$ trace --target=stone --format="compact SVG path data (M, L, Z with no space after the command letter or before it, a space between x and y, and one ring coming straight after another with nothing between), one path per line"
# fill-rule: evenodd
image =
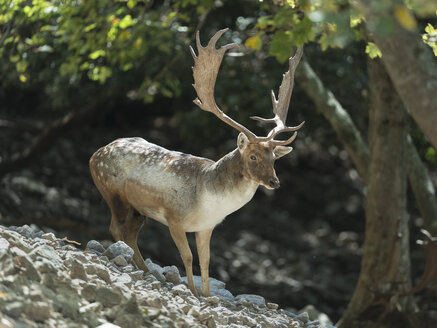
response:
M38 281L42 280L40 275L36 269L30 257L23 251L17 247L12 247L10 251L13 255L17 255L14 258L14 264L24 269L26 277L30 280Z
M30 252L33 248L30 244L26 242L18 232L11 230L4 230L2 233L3 237L11 244L9 245L15 246L26 252L26 253Z
M122 328L119 326L111 323L105 322L107 323L104 323L96 327L97 328Z
M16 231L27 238L34 238L35 232L31 227L27 225L23 225L22 227L18 227Z
M121 241L119 241L109 246L102 254L106 256L110 259L112 259L119 255L121 255L125 258L128 263L132 260L134 252L132 248L128 246L125 242Z
M38 246L34 249L29 254L31 258L36 259L37 257L41 257L46 259L50 261L57 269L60 269L63 264L63 262L61 258L55 250L54 248L48 245L42 245Z
M268 302L267 305L268 308L271 309L275 310L278 309L279 305L275 303Z
M56 273L57 271L56 265L47 259L39 257L35 262L35 268L41 273Z
M134 281L138 280L143 279L144 275L144 271L142 270L136 270L138 271L134 271L129 273L131 277Z
M10 244L5 238L1 237L0 238L0 249L9 249Z
M303 312L301 313L297 315L296 314L296 319L297 319L303 322L303 323L307 323L309 321L309 317L307 312Z
M231 292L226 289L211 289L210 291L212 296L216 296L221 298L222 299L232 301L232 302L235 301L235 297L233 296Z
M207 297L207 299L206 299L208 304L212 304L213 305L218 304L220 300L219 297L215 296L209 296L211 297Z
M179 271L176 266L172 265L174 266L168 266L164 267L162 273L164 276L167 282L170 282L176 285L182 283L182 280Z
M41 322L47 320L51 315L53 311L52 307L49 303L41 301L35 301L37 302L32 302L26 303L25 309L25 313L32 321Z
M15 301L10 303L9 303L5 306L4 311L6 314L13 318L17 318L24 312L24 308L25 306L23 302Z
M107 307L111 307L120 303L122 299L120 294L105 286L101 286L96 289L96 301L101 303L103 306Z
M119 255L117 256L110 261L112 262L118 266L124 266L128 265L128 263L123 255Z
M126 273L122 273L121 275L116 278L117 281L124 284L129 287L132 285L132 279L130 275Z
M312 320L317 320L320 324L324 326L328 325L332 325L332 322L326 314L317 310L313 305L308 305L298 311L300 312L298 313L307 313L309 319Z
M95 240L91 240L87 243L86 247L86 251L91 252L97 253L99 255L106 251L105 250L104 246L99 242Z
M158 265L153 263L150 259L146 259L145 262L146 265L149 270L150 275L151 274L162 283L166 281L165 277L163 274L163 268Z
M191 291L185 285L181 284L179 285L177 285L172 288L172 293L173 295L186 296L192 295Z
M41 235L41 238L47 240L51 241L53 242L57 240L56 236L51 232L47 233L45 233Z
M71 267L70 274L71 279L80 279L86 281L88 281L87 273L86 272L83 264L77 260L73 260Z
M13 262L13 259L10 253L7 249L1 248L0 249L0 277L3 277L14 274L16 271L16 269Z
M258 295L248 294L242 294L237 296L236 295L235 299L237 302L242 300L246 300L247 302L261 306L265 306L266 304L264 297Z
M101 303L97 302L94 302L87 305L83 306L79 309L79 311L81 314L86 313L96 313L100 312L103 308L103 306Z
M96 294L97 286L94 284L89 284L83 288L81 292L82 296L89 302L94 302L96 298Z
M107 283L111 283L112 279L111 280L110 274L108 268L101 264L89 264L84 266L87 274L94 274L98 276L98 277L102 279Z

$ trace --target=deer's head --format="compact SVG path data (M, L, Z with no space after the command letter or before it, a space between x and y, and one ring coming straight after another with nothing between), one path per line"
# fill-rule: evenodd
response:
M287 147L297 136L297 131L303 126L304 122L297 126L291 127L286 126L286 119L290 102L293 86L295 70L302 56L303 50L299 47L294 57L289 57L289 70L284 74L279 90L278 98L271 91L274 117L270 119L256 117L250 118L263 123L272 123L276 125L265 137L257 136L251 131L222 112L215 102L214 95L214 89L217 76L224 54L228 50L239 46L235 44L228 44L216 50L216 42L228 29L224 29L217 32L211 39L206 47L201 46L198 31L196 37L196 45L199 53L197 56L191 46L190 49L195 63L193 68L194 86L198 96L193 102L203 110L213 113L220 119L240 132L237 141L238 148L243 162L243 175L252 180L270 189L279 188L280 184L274 169L274 161L290 152L293 147ZM276 136L284 132L295 132L288 140L276 140Z

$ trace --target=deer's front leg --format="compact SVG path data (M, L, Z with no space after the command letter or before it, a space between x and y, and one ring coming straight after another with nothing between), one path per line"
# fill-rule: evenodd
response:
M196 242L199 259L201 272L202 286L202 296L210 296L209 275L210 250L210 240L213 229L202 231L195 233L196 237Z
M169 222L169 228L172 238L176 245L182 258L185 268L187 276L188 287L197 298L198 294L194 284L192 266L193 257L186 237L186 233L176 225L170 224Z

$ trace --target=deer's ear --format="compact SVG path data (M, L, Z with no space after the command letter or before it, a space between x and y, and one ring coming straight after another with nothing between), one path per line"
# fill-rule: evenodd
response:
M243 152L249 143L249 139L248 138L244 133L240 133L238 136L237 142L238 148L241 151L239 152Z
M273 151L274 155L275 155L275 159L276 159L280 158L289 153L294 149L291 147L280 146L276 146Z

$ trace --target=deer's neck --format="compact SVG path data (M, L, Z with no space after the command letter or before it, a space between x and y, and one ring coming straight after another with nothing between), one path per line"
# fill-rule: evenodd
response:
M239 193L239 192L244 194L249 193L254 194L259 184L245 177L243 173L244 167L242 159L239 150L235 149L210 166L207 170L206 174L207 178L207 183L206 187L212 192L219 194Z

